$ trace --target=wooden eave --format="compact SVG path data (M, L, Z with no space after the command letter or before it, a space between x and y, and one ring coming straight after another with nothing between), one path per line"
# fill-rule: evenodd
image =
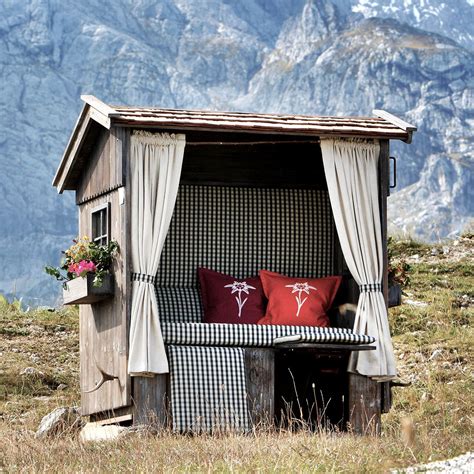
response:
M74 190L74 178L79 172L79 166L81 163L80 157L86 141L96 136L100 129L110 129L111 124L110 119L101 111L93 107L87 102L83 108L76 123L63 155L59 166L53 179L53 186L57 188L58 192L61 193L65 190Z
M375 117L342 117L266 114L167 109L143 107L109 106L92 95L80 96L85 104L74 129L53 182L60 193L67 189L74 189L73 176L77 174L77 158L93 123L109 130L112 125L136 128L156 128L174 131L225 132L312 137L316 138L331 137L360 137L380 139L397 139L410 143L416 127L382 110L373 110Z

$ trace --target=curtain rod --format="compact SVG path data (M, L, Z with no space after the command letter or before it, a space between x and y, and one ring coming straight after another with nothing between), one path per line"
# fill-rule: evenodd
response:
M259 141L247 142L243 141L235 142L225 142L221 141L203 142L186 142L186 146L195 146L230 145L234 146L257 145L280 144L319 144L321 140L281 140L279 141Z

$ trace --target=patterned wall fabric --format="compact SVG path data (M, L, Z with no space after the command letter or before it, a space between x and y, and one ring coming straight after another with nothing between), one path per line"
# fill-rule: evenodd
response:
M173 216L161 259L160 269L157 274L157 286L197 288L197 267L202 266L241 278L257 275L260 268L296 277L319 277L333 274L334 236L334 225L327 191L304 189L282 189L181 185L179 191Z

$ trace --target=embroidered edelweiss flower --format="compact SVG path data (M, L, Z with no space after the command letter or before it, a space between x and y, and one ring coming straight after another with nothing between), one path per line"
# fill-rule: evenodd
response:
M229 284L224 286L226 288L232 288L231 294L235 293L236 292L243 292L247 294L249 294L249 289L254 289L256 288L249 285L244 281L242 282L234 281L233 284Z
M310 290L316 290L318 289L308 284L308 282L300 283L296 282L292 285L286 285L284 286L293 289L292 293L299 293L295 296L297 303L297 311L296 315L298 318L301 308L307 299L307 297L301 300L302 293L310 294Z
M314 287L309 285L308 282L304 282L306 283L296 283L292 285L286 285L286 287L293 288L292 294L296 292L304 292L308 294L308 296L310 292L309 290L311 289L318 290Z
M247 284L245 281L241 282L237 281L234 281L233 284L228 284L223 287L232 289L231 294L238 293L238 296L235 297L238 307L238 316L240 319L241 315L242 309L246 302L248 298L242 301L242 292L248 295L250 290L255 290L256 288L252 286Z

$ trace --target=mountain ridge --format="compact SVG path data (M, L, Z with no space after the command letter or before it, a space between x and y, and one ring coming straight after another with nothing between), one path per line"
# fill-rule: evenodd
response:
M244 2L209 0L135 0L118 0L105 9L100 0L32 0L27 3L5 2L0 5L0 64L3 95L0 99L0 125L5 135L0 136L0 192L4 205L0 207L0 259L4 266L0 278L0 292L22 296L34 303L55 302L59 290L55 282L39 276L43 263L55 263L77 229L73 195L57 196L50 183L81 107L79 96L89 92L109 103L182 108L337 115L370 115L373 108L384 109L418 126L412 146L394 142L392 153L399 157L399 190L389 200L392 232L412 232L415 237L434 240L459 233L474 215L472 191L473 138L474 113L473 26L465 20L474 9L466 0L450 4L436 0L425 1L427 16L438 13L436 22L425 22L422 8L418 20L410 2L338 0L317 2L298 0L248 0ZM418 28L425 25L438 31L434 33ZM397 18L390 18L396 6ZM461 20L452 20L455 11ZM453 41L453 31L460 44Z

